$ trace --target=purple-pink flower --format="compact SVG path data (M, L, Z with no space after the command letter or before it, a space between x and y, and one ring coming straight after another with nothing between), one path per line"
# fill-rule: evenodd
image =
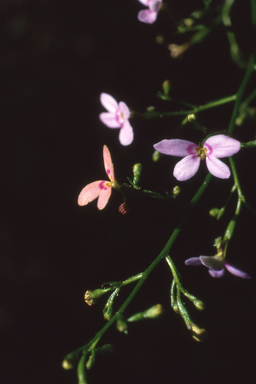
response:
M151 24L154 23L157 17L157 15L160 9L162 4L162 0L139 0L142 4L148 7L148 9L147 10L143 10L138 13L138 19L142 22Z
M109 112L104 112L99 115L100 119L107 127L112 128L120 128L119 139L122 145L126 146L132 143L133 139L133 130L129 122L130 112L128 106L123 102L118 102L110 95L105 93L101 93L100 98L101 103L105 108Z
M85 206L90 202L98 198L97 206L99 210L102 210L106 205L110 197L112 188L118 188L118 184L115 179L114 173L114 169L111 157L109 150L105 144L103 150L103 155L104 165L105 169L110 181L103 180L99 180L91 183L85 186L80 193L78 199L78 204L81 206Z
M210 173L216 177L224 179L229 178L230 174L230 170L228 166L218 159L234 155L239 151L241 146L240 142L223 134L220 134L209 137L204 143L202 147L190 141L176 139L170 140L163 140L153 146L158 152L169 155L183 157L185 157L175 165L173 173L177 180L182 181L188 180L195 175L199 168L200 161L205 159L207 167Z
M187 265L194 265L192 266L202 265L206 266L209 270L209 273L212 277L217 278L222 277L224 274L226 269L232 274L238 277L243 278L247 278L247 279L251 278L251 276L245 272L242 271L238 269L231 265L221 258L216 256L200 256L198 257L194 257L186 260L185 263Z

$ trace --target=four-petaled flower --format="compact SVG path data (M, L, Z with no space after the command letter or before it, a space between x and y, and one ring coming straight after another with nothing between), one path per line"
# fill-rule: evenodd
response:
M178 139L168 140L164 140L154 145L154 148L161 153L174 156L185 157L175 165L173 175L180 181L184 181L194 176L198 169L200 164L200 160L206 159L206 164L210 173L216 177L224 179L229 178L230 174L230 168L217 158L221 158L231 156L239 151L241 146L240 142L223 134L219 134L208 138L204 143L202 148L198 145L192 142Z
M221 258L216 256L202 256L198 257L194 257L186 260L185 263L187 265L194 265L192 266L202 265L206 266L209 270L209 273L212 277L217 278L222 277L224 274L226 269L232 274L241 278L251 278L251 276L245 272L242 271L238 269L231 265Z
M162 4L162 0L139 0L142 4L148 7L148 9L147 10L143 10L138 13L138 19L142 22L152 24L150 23L154 23L157 17L157 15L160 9Z
M103 156L105 169L110 181L100 180L89 184L83 188L79 195L78 200L78 205L82 206L86 205L98 197L97 206L99 210L103 209L106 205L108 201L111 194L111 190L114 186L114 188L118 188L118 184L115 179L114 175L114 171L111 157L110 153L106 145L104 145L103 150Z
M125 103L121 102L117 103L117 101L110 95L105 93L101 93L100 98L101 104L105 107L108 112L104 112L99 115L100 119L107 127L112 128L120 128L119 139L122 145L126 146L132 143L133 139L133 130L129 122L130 113L129 109Z

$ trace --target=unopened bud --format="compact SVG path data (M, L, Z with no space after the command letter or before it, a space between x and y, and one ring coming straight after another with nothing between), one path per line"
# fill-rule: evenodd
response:
M133 184L137 185L139 181L141 174L142 168L142 164L140 163L136 163L138 164L134 164L133 169Z
M252 141L246 143L242 143L241 146L242 147L247 148L251 148L256 147L256 140Z
M97 289L93 291L87 290L84 296L84 299L86 303L90 306L91 306L96 303L96 300L101 296L106 293L106 290L104 289Z
M181 191L181 188L179 186L175 186L172 191L174 197L178 196Z
M120 205L118 209L119 212L123 215L128 214L126 213L130 212L130 208L126 201Z
M236 223L236 219L237 218L233 219L229 222L228 227L227 227L223 238L224 242L229 242L232 237L235 229Z
M155 150L152 156L152 160L155 162L157 162L158 161L160 157L160 153L156 150Z
M204 303L200 300L197 299L193 301L193 303L198 310L203 310L204 308Z
M205 329L201 328L194 324L191 324L191 326L192 336L195 340L200 342L204 340L208 333Z
M128 328L127 323L123 316L119 316L119 318L117 320L116 324L116 328L117 328L119 332L123 332L126 333L128 332L127 329Z
M62 367L66 370L72 369L73 367L73 365L71 361L66 359L62 362Z
M165 80L162 85L163 90L165 95L168 96L170 89L170 82L169 80Z
M159 316L163 313L163 309L162 305L159 304L152 307L145 311L141 312L138 313L132 316L126 321L131 322L137 321L148 318L155 318Z
M217 217L218 214L220 210L218 208L214 208L209 211L209 215L213 217Z

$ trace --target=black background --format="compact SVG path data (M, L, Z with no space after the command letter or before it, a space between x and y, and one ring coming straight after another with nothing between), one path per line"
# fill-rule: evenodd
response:
M0 169L1 191L0 237L1 241L0 264L0 383L68 384L77 382L75 370L65 372L61 366L64 355L88 342L104 324L102 317L103 299L96 306L88 307L83 300L84 291L99 287L103 282L124 279L145 269L161 250L175 227L182 211L172 209L161 200L130 198L131 213L121 217L117 209L122 200L115 191L104 211L98 211L95 202L83 208L77 206L77 197L81 189L88 183L105 177L102 158L102 148L105 143L111 151L117 179L121 182L132 176L132 164L143 162L142 187L164 193L176 184L172 175L174 159L163 156L158 164L152 163L153 144L171 136L182 119L145 120L137 117L131 120L135 137L131 146L121 147L116 130L110 130L101 123L97 115L104 110L99 101L100 92L106 92L127 103L130 108L140 112L153 105L159 110L168 110L169 104L154 97L165 79L172 80L172 96L198 104L236 93L244 74L230 59L228 43L224 33L216 32L177 60L171 59L167 44L184 42L184 36L174 35L175 27L164 12L160 12L156 23L149 25L137 21L137 12L144 8L137 0L100 0L91 2L84 0L2 0L0 4L1 33L0 38ZM212 279L205 268L184 267L184 260L189 257L214 254L213 239L222 235L235 208L235 198L231 203L226 216L218 222L208 216L210 208L222 206L232 185L231 179L224 181L214 178L174 246L171 254L183 278L184 286L206 303L206 310L200 313L188 304L193 320L210 332L203 344L194 341L179 316L174 314L169 305L170 272L163 262L157 267L127 310L127 316L158 303L165 307L165 315L159 319L130 325L128 335L121 334L112 326L101 342L114 344L116 353L98 360L88 376L90 383L183 383L187 381L210 383L253 382L255 354L255 218L243 207L235 235L227 251L230 262L253 275L250 281L237 278L227 273L223 279ZM242 150L235 158L243 191L250 203L255 202L255 151ZM233 19L242 48L247 55L250 14L249 1L237 1L233 10ZM227 128L231 116L233 103L201 114L200 120L211 131L220 131ZM193 196L206 174L202 165L197 175L182 185L181 201L186 202ZM203 8L203 1L169 1L177 13L186 16L193 10ZM242 141L255 140L255 121L251 120L235 130L234 137ZM179 137L199 141L203 134L187 126ZM246 90L246 95L255 88L255 74ZM129 291L126 287L116 302L121 304ZM164 44L156 44L156 37L163 34Z

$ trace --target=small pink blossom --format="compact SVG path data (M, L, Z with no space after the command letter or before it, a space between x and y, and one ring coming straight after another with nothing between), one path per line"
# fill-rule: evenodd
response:
M117 101L110 95L105 93L101 93L100 98L101 104L105 107L108 112L104 112L99 115L100 119L107 127L112 128L120 128L119 139L122 145L126 146L132 143L133 139L133 129L129 122L130 113L129 109L125 103L121 102L117 103Z
M178 139L168 140L163 140L153 146L158 152L169 155L183 157L185 157L175 165L173 173L177 180L182 181L188 180L195 175L199 168L200 160L206 160L206 164L208 169L211 174L219 178L225 179L230 177L230 170L228 166L218 159L231 156L239 151L241 146L240 142L223 134L219 134L208 138L204 143L202 148L198 145L192 142Z
M148 7L148 9L147 10L143 10L138 13L138 17L139 21L146 23L152 24L153 23L156 21L157 15L160 9L162 4L162 0L139 0L142 4Z
M217 278L222 277L224 274L226 269L232 274L238 277L243 278L247 278L247 279L251 278L251 276L245 272L242 271L234 267L221 258L216 256L201 256L197 257L194 257L186 260L185 263L187 265L194 265L192 266L202 265L206 266L209 270L209 273L212 277Z
M110 197L112 187L117 188L118 186L114 176L114 170L110 153L106 145L104 145L103 149L103 153L104 165L105 169L110 181L100 180L89 184L83 188L79 195L78 200L78 205L82 206L86 205L98 197L97 207L100 211L105 207Z

